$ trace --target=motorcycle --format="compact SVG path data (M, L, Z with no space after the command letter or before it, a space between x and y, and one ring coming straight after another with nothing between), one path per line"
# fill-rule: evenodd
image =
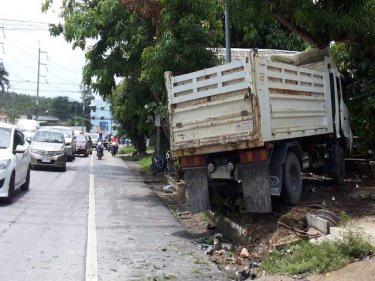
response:
M110 145L110 151L113 157L114 156L117 154L118 150L118 144L116 142L112 142Z
M151 161L152 162L150 168L153 175L157 174L159 172L164 171L166 164L164 159L155 151L152 156Z
M97 156L99 160L103 157L103 153L104 147L103 149L103 144L102 142L98 142L96 148L97 152Z

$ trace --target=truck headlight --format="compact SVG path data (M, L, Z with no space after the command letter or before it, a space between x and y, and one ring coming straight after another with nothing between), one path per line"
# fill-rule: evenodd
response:
M5 160L0 160L0 170L4 170L8 168L10 166L11 160L9 159Z

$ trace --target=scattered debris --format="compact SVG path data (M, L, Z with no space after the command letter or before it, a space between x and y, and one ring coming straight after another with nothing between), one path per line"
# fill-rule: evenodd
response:
M316 215L309 213L306 216L307 225L308 227L312 227L318 230L322 233L325 234L329 234L329 225L327 220Z
M245 248L244 248L241 250L240 257L244 258L248 258L250 255L247 249Z
M174 191L174 186L172 185L167 185L163 186L163 191L166 193L173 193Z

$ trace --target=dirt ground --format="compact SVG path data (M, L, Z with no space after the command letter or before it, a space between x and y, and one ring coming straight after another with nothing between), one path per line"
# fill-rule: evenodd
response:
M210 253L212 261L216 263L219 268L233 273L237 280L249 280L255 278L255 275L251 275L251 268L257 268L259 263L269 250L284 244L295 241L299 236L294 229L303 229L306 213L322 207L333 212L343 219L348 219L362 223L370 232L375 230L375 181L356 175L347 178L343 187L338 187L331 184L330 180L323 177L315 177L311 175L305 175L303 183L304 190L301 202L296 206L286 205L282 199L273 200L273 214L251 215L244 212L236 191L229 192L229 195L223 197L220 191L214 194L215 199L212 204L215 212L219 212L239 224L245 229L246 239L241 241L223 241L230 242L233 248L228 251L214 251ZM191 214L186 203L181 203L176 192L168 193L163 190L163 186L167 185L163 173L154 176L147 172L142 171L145 181L165 205L185 227L192 239L214 237L215 233L220 232L206 216L201 214ZM307 281L330 280L375 280L375 279L363 279L357 274L357 279L352 279L348 274L351 270L342 269L341 271L326 275L317 275L309 277L293 277L281 276L261 277L256 280L303 280ZM240 257L240 251L245 247L249 251L249 257ZM355 266L360 273L362 267L367 268L362 262ZM371 268L375 269L375 263L374 258L370 258ZM226 186L221 186L224 190L229 188Z

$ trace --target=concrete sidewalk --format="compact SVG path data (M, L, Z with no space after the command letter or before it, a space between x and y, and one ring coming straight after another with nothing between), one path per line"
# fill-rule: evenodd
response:
M117 157L112 157L107 152L102 161L94 160L96 211L96 217L98 252L98 270L99 280L197 280L230 280L214 264L209 261L207 256L192 243L182 225L174 218L170 212L144 183L142 177L133 173L124 161Z

